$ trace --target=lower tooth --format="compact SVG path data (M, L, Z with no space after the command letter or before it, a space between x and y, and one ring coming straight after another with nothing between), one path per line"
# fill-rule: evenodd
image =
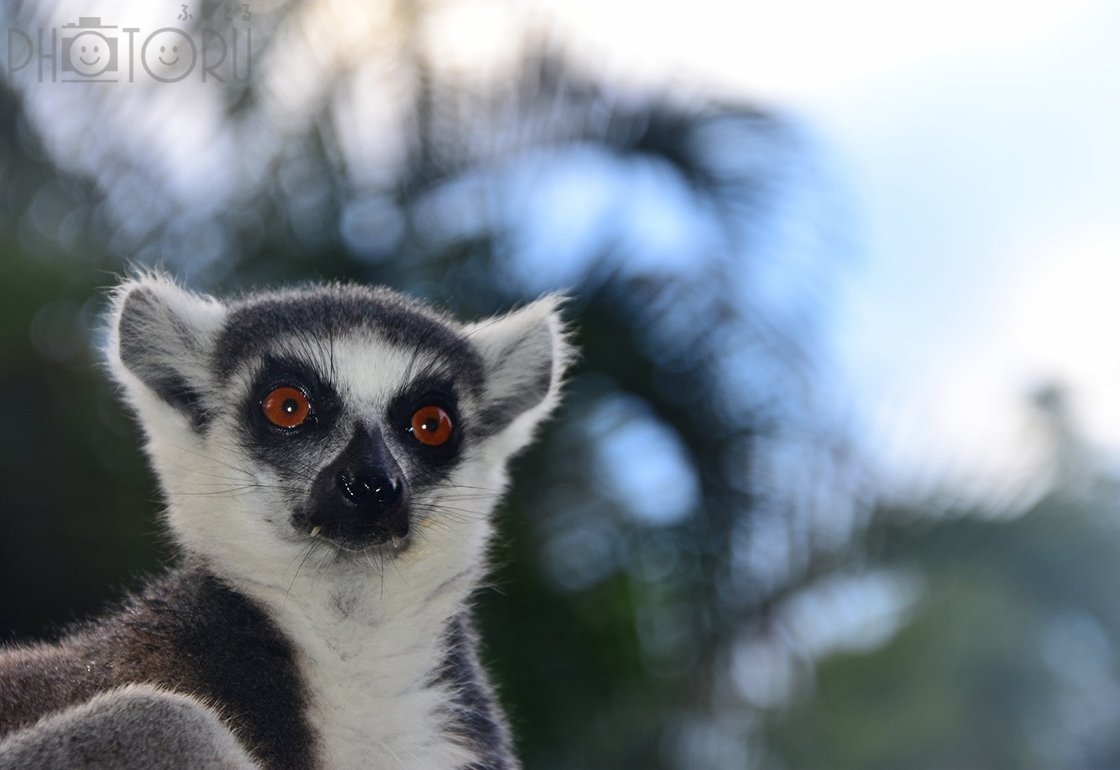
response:
M318 536L321 531L321 527L320 526L316 526L311 530L310 534L313 538Z

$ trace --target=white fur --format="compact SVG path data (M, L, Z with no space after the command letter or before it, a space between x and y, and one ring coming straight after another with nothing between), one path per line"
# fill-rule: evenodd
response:
M477 500L454 500L454 516L416 521L417 535L407 550L394 556L337 554L332 546L296 539L285 517L268 520L261 513L284 510L285 493L219 495L224 504L215 507L213 495L188 494L201 484L211 491L240 488L250 479L267 487L271 480L233 448L227 438L183 451L171 446L151 447L163 478L178 478L188 486L187 494L169 493L169 512L174 533L190 552L204 554L214 570L263 603L298 650L303 676L315 698L310 723L320 732L326 766L343 768L364 766L424 770L459 767L473 759L450 741L432 742L442 726L439 709L450 697L440 687L420 687L439 663L439 633L447 619L462 610L482 571L490 531L489 514L504 478L493 458L481 452L457 471L451 485L493 489L496 493ZM348 401L366 405L366 415L377 415L398 386L409 356L374 354L365 346L343 341L336 343L336 375ZM439 501L436 495L414 501L417 509ZM234 474L230 482L202 481ZM431 594L457 576L438 596Z
M502 456L501 462L530 442L536 427L558 406L565 371L570 367L574 355L559 314L564 298L560 295L550 294L518 310L502 316L477 322L464 327L464 332L487 361L488 369L494 374L488 390L506 393L516 392L528 384L521 378L530 368L527 362L546 356L551 356L551 387L546 395L538 404L519 415L497 438Z
M490 366L500 366L487 386L490 393L524 387L517 377L535 357L552 356L552 387L544 399L488 440L463 447L463 457L446 486L413 497L413 531L404 550L339 553L331 544L298 534L288 522L292 493L237 447L236 422L242 417L233 404L210 403L213 421L204 437L191 430L187 419L146 387L116 356L117 340L111 338L110 363L142 420L149 439L148 449L167 495L168 519L176 539L187 552L203 558L213 571L259 601L297 648L300 670L313 698L308 720L319 733L322 765L340 768L368 767L431 770L463 767L475 760L470 751L443 736L450 693L443 686L428 684L441 659L441 633L448 619L461 612L484 573L493 508L506 483L505 461L528 442L535 427L556 405L560 381L569 356L557 314L558 298L550 296L511 315L462 328ZM334 383L339 387L347 414L380 425L387 401L416 367L412 350L390 348L367 334L333 339L333 351L323 350L323 360L333 358ZM225 315L221 304L183 292L166 279L148 275L128 284L117 296L118 314L129 289L151 287L188 326L195 324L206 347ZM204 360L183 362L204 389L214 384ZM230 390L241 395L253 368L240 369ZM391 451L401 456L392 431L385 430ZM480 406L470 402L459 405L463 412Z
M179 320L181 324L158 323L145 331L155 349L154 360L182 370L190 380L213 389L213 379L203 352L211 346L226 317L226 308L216 299L184 291L168 278L156 273L146 273L122 284L112 295L113 309L107 337L107 356L114 376L125 388L126 394L142 417L159 419L185 430L187 426L186 418L155 395L120 360L120 330L118 321L125 302L131 292L141 287L166 305L172 314L157 321ZM184 331L191 335L188 340L183 337ZM147 431L150 438L154 436L154 431Z

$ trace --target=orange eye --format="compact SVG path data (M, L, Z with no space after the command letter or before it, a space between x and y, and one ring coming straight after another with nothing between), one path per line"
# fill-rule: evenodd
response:
M417 410L413 415L411 421L411 431L417 440L426 445L436 447L446 444L451 438L453 431L453 424L451 418L445 410L437 406L426 406Z
M270 422L279 427L289 429L298 427L304 423L308 417L311 409L309 400L303 392L297 388L289 386L283 386L273 390L261 401L261 407L265 416Z

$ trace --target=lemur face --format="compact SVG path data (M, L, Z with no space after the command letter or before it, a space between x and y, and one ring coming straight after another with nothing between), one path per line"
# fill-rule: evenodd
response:
M554 298L546 298L511 315L464 327L391 291L347 285L256 295L228 303L187 293L163 277L149 276L124 283L116 297L110 361L145 423L151 453L169 501L171 528L189 550L228 561L272 550L282 558L312 543L326 544L339 559L377 549L393 551L481 542L487 534L489 511L503 484L505 460L527 442L534 425L553 408L567 350Z
M414 519L450 480L453 472L464 460L464 442L479 446L504 416L486 411L483 357L457 329L388 295L332 290L261 299L232 309L212 355L220 386L238 394L215 428L240 448L252 467L283 493L288 525L297 536L320 537L344 550L359 551L373 545L407 543Z

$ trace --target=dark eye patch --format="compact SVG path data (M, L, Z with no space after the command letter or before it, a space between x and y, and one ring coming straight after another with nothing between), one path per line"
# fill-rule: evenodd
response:
M387 412L389 424L398 436L400 443L418 459L420 465L433 471L440 471L452 465L458 458L465 428L459 413L457 393L450 380L434 377L414 380L391 400ZM454 427L450 439L437 446L426 445L412 437L413 417L419 409L432 406L437 407L448 414Z
M293 454L302 451L301 446L307 441L320 440L328 436L341 411L341 400L335 387L323 377L319 370L296 359L268 357L264 361L245 400L243 407L243 430L248 449L260 459L280 465L290 462ZM284 429L270 421L262 408L262 402L278 388L293 387L305 394L310 404L310 413L297 429Z

